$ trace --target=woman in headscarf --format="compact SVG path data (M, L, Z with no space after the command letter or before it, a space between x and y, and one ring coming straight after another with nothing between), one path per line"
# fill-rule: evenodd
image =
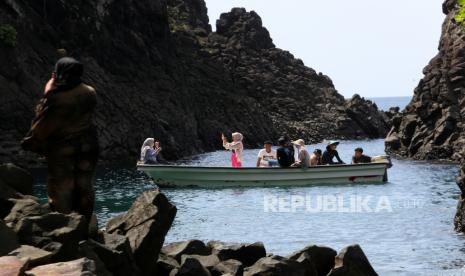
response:
M157 160L158 155L161 150L161 148L157 142L158 146L157 147L153 147L157 144L154 138L147 138L144 142L141 148L141 156L140 161L141 161L145 164L154 164L158 163L158 158Z
M226 137L222 133L222 139L224 148L232 151L231 159L232 167L242 167L242 163L243 145L242 141L244 136L240 133L236 132L232 134L232 140L234 140L230 143L228 142Z
M82 83L83 65L73 58L67 57L60 59L56 64L52 77L46 85L43 97L36 108L36 117L33 121L29 132L22 142L22 148L46 156L48 164L48 178L47 183L49 202L51 209L65 214L75 211L85 216L88 223L93 213L94 199L93 181L98 157L98 145L96 129L93 123L94 112L97 104L97 98L95 90L91 87Z

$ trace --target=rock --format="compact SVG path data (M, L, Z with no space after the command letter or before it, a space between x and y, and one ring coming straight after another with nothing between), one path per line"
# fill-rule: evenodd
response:
M199 255L182 255L181 260L181 266L185 261L186 259L191 258L198 260L201 264L201 265L209 270L210 270L215 266L220 263L220 261L217 255L212 254L207 256Z
M41 205L36 201L32 199L26 198L28 199L15 199L11 200L14 204L14 205L9 214L5 218L5 222L11 226L11 227L15 227L20 220L25 217L41 216L51 211L46 207Z
M157 190L147 191L137 198L129 210L124 215L110 220L107 225L107 233L120 233L128 237L136 265L145 273L152 273L155 269L157 259L164 242L164 238L171 226L176 214L176 207L170 203L164 195Z
M0 245L1 243L0 250L0 256L3 256L14 250L20 246L18 242L18 239L15 232L5 224L3 220L0 220Z
M174 275L179 276L211 276L211 273L204 267L202 265L197 259L193 258L187 258L180 267Z
M378 275L373 268L362 250L359 245L352 245L345 248L336 256L335 263L334 267L328 275L329 276L376 276Z
M44 246L52 241L58 242L62 244L59 259L68 259L74 257L77 251L79 241L84 240L87 236L87 228L84 217L75 213L68 214L64 214L53 212L41 216L25 217L20 220L16 226L15 229L18 235L20 242L38 247Z
M2 219L8 215L13 207L15 203L11 200L14 199L21 198L24 196L10 187L10 186L6 185L0 178L0 219Z
M0 178L4 183L20 193L26 195L33 195L34 180L31 174L27 171L13 164L9 163L0 165Z
M212 251L212 254L218 255L219 259L223 261L230 259L234 259L239 261L245 266L249 266L253 264L261 258L266 256L266 251L263 243L259 242L254 243L250 244L243 244L225 243L217 241L209 241L208 244Z
M214 266L211 270L212 275L215 276L227 275L236 276L242 276L244 272L244 268L241 262L236 260L230 259L221 262Z
M0 269L1 267L0 275L5 276L22 276L26 270L28 265L27 261L23 261L18 258L14 256L3 256L5 257L0 257Z
M309 260L313 264L309 266L310 271L314 267L318 275L322 275L326 276L333 267L334 267L335 259L337 252L329 247L313 245L310 245L301 250L293 253L287 258L297 261L305 252L309 256L302 259Z
M251 266L246 268L244 272L244 276L259 276L263 275L284 276L306 276L306 268L301 264L294 260L291 260L280 256L274 255L275 256L261 258L261 259Z
M166 255L174 258L181 263L181 255L203 255L205 256L211 254L211 249L205 245L203 241L197 240L187 240L189 241L174 242L166 245L162 248L161 252Z
M101 276L109 276L114 275L108 271L106 265L102 260L98 254L93 250L98 248L102 251L97 244L97 243L91 240L87 240L79 242L79 257L83 257L93 261L95 266L95 274ZM124 271L130 274L117 274L120 275L136 275L136 272L131 270ZM119 263L113 265L113 267L120 265ZM116 258L113 262L117 262ZM109 264L112 264L110 261ZM102 255L105 256L107 255Z
M95 262L89 259L85 258L81 258L73 261L57 263L50 264L36 267L26 272L26 275L81 275L92 276L96 275L97 271L95 266Z
M96 237L98 234L98 230L99 230L98 226L98 222L97 217L95 213L93 213L89 224L89 230L88 228L89 237Z
M156 275L162 276L166 276L170 274L170 272L180 267L180 264L172 257L167 256L161 253L157 261L156 268Z
M34 267L40 265L46 264L50 262L53 256L53 252L46 251L32 246L26 245L21 245L20 247L12 251L7 255L11 256L15 256L22 260L22 261L27 262L29 263L29 267Z

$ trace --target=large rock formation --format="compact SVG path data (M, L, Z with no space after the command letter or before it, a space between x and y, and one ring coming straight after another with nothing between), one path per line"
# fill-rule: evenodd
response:
M352 107L338 94L329 78L307 67L288 52L276 48L257 14L234 8L230 13L223 14L217 24L217 32L212 33L204 0L135 0L112 1L86 0L77 2L52 0L42 2L18 0L7 0L0 4L0 28L18 33L8 37L8 41L0 41L0 120L0 161L11 160L21 164L32 165L37 163L36 158L20 149L19 142L29 128L35 104L41 96L43 87L50 75L57 57L57 49L66 49L69 54L80 59L85 65L85 81L96 87L99 95L99 106L96 121L98 127L103 160L110 162L122 160L132 163L137 158L140 145L144 138L154 136L162 141L165 157L172 159L220 148L219 133L239 130L245 134L247 146L256 146L266 139L275 139L284 133L314 141L324 138L351 138L382 137L387 129L378 124L380 113L373 109L370 115L376 127L366 127L366 123L353 117L360 113L349 111Z
M394 117L392 121L393 126L386 139L386 145L388 150L401 155L417 159L447 159L458 161L465 156L465 137L464 128L465 100L465 41L463 37L465 33L463 26L456 23L454 19L459 9L458 1L454 0L447 0L443 5L443 11L447 15L442 28L442 34L439 45L439 52L423 70L424 76L415 90L413 98L401 115Z

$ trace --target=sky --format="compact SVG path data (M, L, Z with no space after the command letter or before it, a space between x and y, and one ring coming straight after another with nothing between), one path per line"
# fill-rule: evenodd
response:
M254 10L261 16L263 24L269 31L276 46L292 53L296 58L300 58L308 66L329 76L333 81L339 93L348 98L357 93L365 97L381 97L412 96L414 89L423 75L422 70L437 53L442 23L445 17L442 11L442 0L392 0L388 1L374 0L337 0L333 1L321 0L206 0L210 21L213 28L221 13L230 11L232 7L245 7L248 11Z

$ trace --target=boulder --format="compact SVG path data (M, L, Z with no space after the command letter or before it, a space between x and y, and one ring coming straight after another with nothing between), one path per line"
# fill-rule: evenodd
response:
M136 264L145 273L152 273L155 269L157 259L164 242L164 238L171 226L176 214L176 207L170 203L166 197L157 189L153 190L147 191L138 197L129 210L124 214L109 221L107 225L107 233L119 233L124 235L128 238Z
M180 265L177 260L172 257L167 256L161 253L157 261L156 267L156 271L155 275L162 276L168 276L172 270L179 269Z
M233 276L242 276L244 272L244 268L242 263L239 261L231 259L220 262L211 269L212 276L219 276L227 274Z
M13 250L19 247L18 239L16 233L9 227L5 224L3 220L0 220L0 245L1 243L0 250L0 256L3 256L7 254Z
M11 256L15 256L22 260L29 263L29 267L33 267L49 263L52 259L54 253L42 249L27 245L21 245L20 247L12 251L7 255Z
M27 171L21 168L10 163L0 165L0 178L4 183L20 193L26 195L32 195L33 193L34 180L31 174Z
M246 268L244 272L244 276L260 276L264 275L283 276L306 276L306 269L303 265L298 262L294 260L288 259L280 256L274 255L275 256L266 257L262 258L255 263L251 266Z
M263 243L259 242L248 244L244 243L240 244L234 243L226 243L218 241L210 241L207 245L211 248L212 254L216 254L221 261L230 259L234 259L239 261L245 266L249 266L253 264L261 258L266 256L266 251Z
M87 240L85 241L81 241L79 244L79 257L87 258L88 259L93 261L95 266L95 271L96 275L103 276L112 276L113 274L107 270L106 265L100 258L99 255L93 250L97 247L91 244L92 240ZM130 273L128 274L123 274L126 275L135 275L137 274L133 271L126 271ZM114 260L115 263L119 260Z
M79 275L92 276L97 275L96 265L95 267L95 261L85 258L75 260L66 262L55 263L36 267L26 272L26 275Z
M334 267L335 259L337 252L329 247L313 245L310 245L301 250L295 252L288 256L288 258L293 260L297 260L303 256L301 255L305 253L308 255L302 257L301 262L305 260L305 263L312 263L307 266L310 270L315 269L318 275L326 276L333 267Z
M8 215L13 207L15 203L10 199L21 198L24 196L10 187L10 186L6 185L0 178L0 219L2 219Z
M211 249L203 242L199 240L187 240L189 241L174 242L166 245L162 248L161 252L166 255L175 258L179 262L181 262L181 255L208 255L211 253Z
M211 273L204 267L202 265L197 259L193 258L187 258L180 267L174 275L179 276L211 276Z
M5 222L11 226L11 227L15 227L20 220L25 217L40 216L50 212L48 207L40 205L39 202L29 198L25 198L23 199L14 199L10 200L14 203L14 205L9 214L5 218Z
M201 264L204 267L210 270L219 263L220 263L220 261L217 255L212 254L210 255L205 256L201 255L182 255L181 260L181 266L185 261L186 259L191 258L198 260Z
M0 257L0 275L5 276L19 276L23 275L26 270L28 266L28 265L27 261L24 261L14 256L2 256L4 257Z
M330 272L327 276L376 276L378 275L373 268L359 245L352 245L345 248L336 256L334 268Z

